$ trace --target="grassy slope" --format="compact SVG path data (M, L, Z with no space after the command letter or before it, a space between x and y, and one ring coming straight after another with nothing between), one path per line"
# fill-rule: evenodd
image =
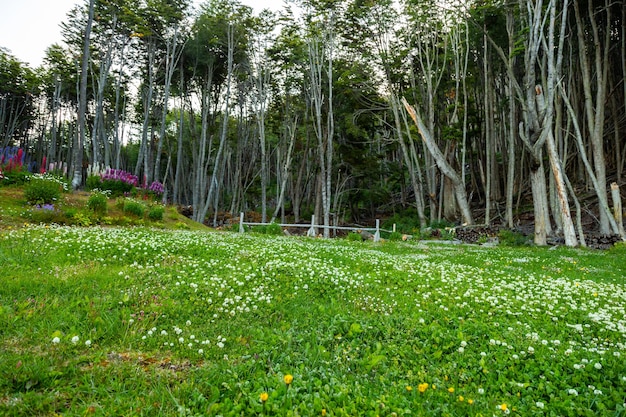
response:
M0 375L0 414L13 415L324 415L497 415L513 411L513 415L624 415L626 384L626 253L622 247L606 252L567 249L505 248L486 249L470 246L423 246L418 243L382 243L335 241L136 228L64 228L43 226L0 232ZM282 377L293 374L294 381L287 386ZM263 392L269 394L265 404L259 400Z
M207 230L206 226L193 221L178 213L174 207L167 207L162 221L156 222L151 222L147 219L138 219L124 213L117 205L113 198L108 201L107 221L114 224L129 220L130 223L137 223L164 229ZM0 228L19 227L30 221L32 209L26 202L24 198L22 187L9 186L0 188ZM92 223L96 224L99 220L86 207L89 193L80 191L62 194L62 200L58 206L57 211L72 208L88 217L94 217ZM61 220L68 220L61 215Z

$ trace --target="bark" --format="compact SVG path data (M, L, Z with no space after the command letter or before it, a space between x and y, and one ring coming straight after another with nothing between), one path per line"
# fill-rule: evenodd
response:
M271 219L270 222L274 222L280 211L284 206L284 198L287 184L288 174L289 170L291 166L291 160L296 138L296 132L298 120L296 116L292 124L286 128L288 129L290 140L285 162L284 163L282 169L281 182L280 184L279 195L276 207Z
M165 138L166 124L166 117L167 117L172 78L182 52L182 47L177 50L178 42L179 27L175 27L173 37L166 40L166 53L165 76L163 99L163 107L161 117L160 128L156 153L153 180L158 182L160 179L160 170L162 149Z
M606 165L603 144L603 136L605 120L605 105L607 90L609 38L611 30L606 30L606 37L603 48L594 14L592 8L592 2L588 2L589 7L588 13L593 41L593 50L588 54L593 56L594 71L588 57L587 44L584 37L588 31L587 26L583 25L579 3L574 1L580 64L584 93L584 105L593 158L595 175L601 187L596 190L600 199L607 200L606 180ZM609 219L601 209L600 214L600 232L606 234L609 228ZM596 83L596 94L594 99L591 86L593 75L595 75ZM609 21L609 7L606 7L607 21Z
M73 151L74 155L73 160L73 174L72 185L74 189L79 188L82 183L83 152L86 135L86 120L87 94L88 70L88 66L90 58L90 39L94 15L95 0L90 0L89 5L89 13L84 36L83 51L80 82L78 114L78 134Z
M464 224L473 225L474 223L472 215L469 206L465 185L458 174L450 165L435 142L431 131L429 131L417 111L403 98L403 104L415 123L428 150L435 160L438 167L447 178L452 182L459 209L460 209Z

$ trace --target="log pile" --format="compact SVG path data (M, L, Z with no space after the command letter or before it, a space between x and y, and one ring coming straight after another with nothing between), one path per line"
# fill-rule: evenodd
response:
M464 243L469 243L474 244L480 241L497 237L499 231L499 227L495 226L475 226L471 227L456 227L455 232L456 238Z
M598 249L608 249L617 243L622 241L621 236L617 235L586 234L585 239L586 243L589 248Z

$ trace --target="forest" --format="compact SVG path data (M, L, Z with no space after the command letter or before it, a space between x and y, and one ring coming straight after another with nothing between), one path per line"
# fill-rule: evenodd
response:
M321 224L356 223L396 214L413 217L421 229L435 223L500 225L511 229L529 223L535 244L544 245L556 235L568 246L585 246L585 234L620 235L625 240L620 195L626 159L626 7L623 0L482 0L287 0L281 12L264 11L257 14L236 0L208 0L196 8L190 0L87 0L76 6L62 24L63 41L48 47L42 66L33 69L0 47L0 168L7 175L18 155L32 172L50 172L70 178L75 189L84 188L91 177L112 169L135 175L145 187L156 184L164 189L164 202L190 207L194 220L216 226L225 213L256 212L262 221L309 221L312 214Z

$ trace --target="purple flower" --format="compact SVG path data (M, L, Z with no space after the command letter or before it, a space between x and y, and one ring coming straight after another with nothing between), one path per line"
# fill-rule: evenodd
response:
M160 195L164 193L164 188L163 184L158 181L154 181L150 186L148 189L149 191L153 192L158 195Z

